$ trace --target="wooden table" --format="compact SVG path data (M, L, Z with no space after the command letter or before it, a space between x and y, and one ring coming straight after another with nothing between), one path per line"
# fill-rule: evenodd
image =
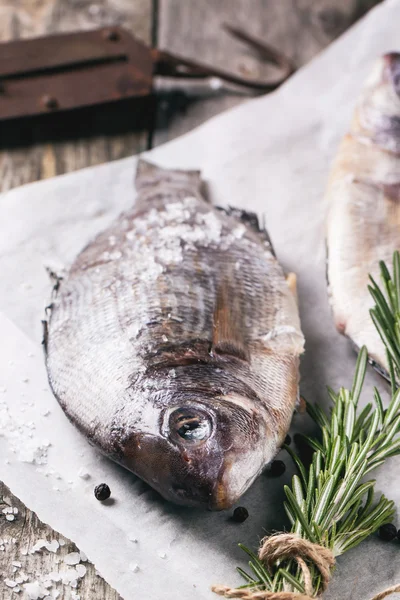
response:
M21 0L0 0L0 39L31 37L46 33L92 28L107 25L122 25L143 40L175 53L238 72L264 77L268 68L255 61L244 47L221 30L222 22L238 25L285 52L299 67L307 62L380 0L256 0L138 0ZM198 100L185 98L181 93L158 101L156 128L132 129L128 114L126 131L76 139L44 141L34 135L32 143L25 147L1 148L0 153L0 192L19 185L134 154L184 133L220 112L244 101L243 96L226 95ZM65 555L78 549L69 539L55 553L47 551L30 554L29 551L39 538L63 540L62 536L43 523L0 482L0 540L6 540L6 544L0 544L0 576L13 579L23 570L33 581L37 574L60 570ZM101 600L116 600L120 596L105 581L90 562L84 562L87 572L75 589L57 582L52 589L60 591L59 600ZM28 597L22 592L16 593L0 579L0 599L5 600ZM7 520L1 511L11 505L19 510L13 521ZM21 555L21 549L27 549L27 555ZM16 560L22 567L13 565Z

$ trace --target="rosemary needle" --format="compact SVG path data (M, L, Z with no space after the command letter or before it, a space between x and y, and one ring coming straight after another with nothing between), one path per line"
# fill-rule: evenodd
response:
M380 263L382 284L381 288L372 277L369 289L375 303L371 311L371 316L386 348L389 364L392 395L388 408L384 411L379 392L375 388L373 402L362 409L358 409L358 402L363 385L368 361L368 352L364 346L360 351L351 390L341 388L338 392L328 389L332 405L328 415L321 408L307 404L307 411L320 429L320 439L303 437L312 450L311 464L306 468L297 454L286 446L300 474L294 475L291 486L285 486L286 501L285 508L292 525L291 532L311 541L330 548L335 556L341 555L390 522L394 514L394 503L382 495L377 499L374 494L375 480L365 480L365 475L382 464L389 457L400 453L400 315L400 253L394 252L392 275L384 263ZM250 573L237 569L246 581L246 588L278 592L283 590L296 592L305 590L302 572L294 560L287 559L270 571L247 547L239 545L252 558L249 562ZM313 594L317 594L320 588L320 575L313 565L309 564L313 579Z

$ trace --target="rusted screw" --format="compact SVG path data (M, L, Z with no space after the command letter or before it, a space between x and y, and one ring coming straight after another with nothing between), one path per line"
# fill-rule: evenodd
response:
M121 38L120 37L119 33L115 30L107 30L103 32L103 37L109 41L115 42L119 40Z
M43 107L49 110L54 110L58 108L58 102L56 98L52 96L48 95L43 95L41 99L41 103Z

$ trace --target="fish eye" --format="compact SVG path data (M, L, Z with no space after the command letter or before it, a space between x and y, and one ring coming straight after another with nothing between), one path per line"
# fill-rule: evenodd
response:
M206 414L196 410L192 410L188 409L176 409L170 416L170 430L173 435L181 441L192 443L204 441L210 437L212 429L211 419Z

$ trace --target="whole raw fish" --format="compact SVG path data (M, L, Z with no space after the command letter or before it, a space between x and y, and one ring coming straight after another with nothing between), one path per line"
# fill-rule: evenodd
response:
M214 208L201 194L200 172L163 169L139 160L136 178L138 197L132 210L122 215L79 254L64 280L57 282L45 336L46 357L50 384L65 413L86 437L104 453L136 474L168 499L177 503L219 509L228 508L240 497L279 450L288 431L298 391L298 364L303 345L295 296L274 255L266 232L259 227L256 216L239 210Z
M358 348L366 344L371 359L387 372L388 368L384 347L369 314L373 301L368 291L369 273L379 282L379 260L391 263L393 252L400 248L400 53L390 53L379 59L374 66L358 101L350 131L343 140L333 166L327 193L329 208L327 243L328 247L328 276L330 293L336 325L340 332L350 337Z

